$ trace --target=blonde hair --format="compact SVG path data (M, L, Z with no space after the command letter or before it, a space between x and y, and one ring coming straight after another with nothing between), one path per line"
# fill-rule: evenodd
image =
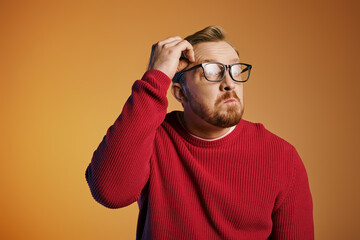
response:
M219 26L212 25L214 26L209 26L193 34L186 37L185 40L187 40L193 46L199 43L206 42L211 42L224 41L225 39L225 31Z
M200 43L207 42L213 42L226 41L226 36L225 32L220 26L212 25L211 25L193 34L186 37L185 40L186 40L193 46ZM180 82L180 80L182 84L185 84L184 78L182 78L182 74L179 72L180 73L176 73L172 80L174 82ZM239 55L236 49L229 43L234 49L238 55Z

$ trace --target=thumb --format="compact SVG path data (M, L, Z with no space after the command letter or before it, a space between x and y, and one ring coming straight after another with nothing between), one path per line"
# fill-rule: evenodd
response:
M180 58L176 72L179 72L186 68L189 64L189 60L188 60L185 58Z

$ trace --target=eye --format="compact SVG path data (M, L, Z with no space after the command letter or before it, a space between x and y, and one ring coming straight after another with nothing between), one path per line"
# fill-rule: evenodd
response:
M242 69L241 69L240 65L235 65L231 67L231 73L233 77L240 75L242 73Z
M221 67L219 65L215 64L207 64L205 68L205 72L206 76L211 77L217 76L221 75L222 71Z

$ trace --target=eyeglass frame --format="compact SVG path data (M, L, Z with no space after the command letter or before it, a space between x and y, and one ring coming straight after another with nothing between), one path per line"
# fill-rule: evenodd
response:
M247 82L250 76L250 72L252 68L252 65L244 63L236 63L228 65L218 62L206 62L194 66L184 71L180 71L179 74L179 79L181 79L182 75L186 72L196 69L200 67L202 68L205 79L210 82L219 82L223 80L226 74L228 68L229 70L229 74L232 80L236 82ZM204 66L205 66L209 64L219 64L223 66L224 66L225 70L223 72L223 76L218 80L209 80L207 77L205 73ZM232 75L231 71L230 71L232 66L234 66L235 65L243 65L247 67L249 72L248 76L246 80L238 81L240 80L235 80Z

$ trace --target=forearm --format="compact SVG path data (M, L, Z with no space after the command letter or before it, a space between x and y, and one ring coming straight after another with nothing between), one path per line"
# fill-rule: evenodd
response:
M156 130L165 118L167 106L167 100L166 95L170 80L166 75L159 71L154 70L146 73L142 79L135 82L133 86L131 95L125 104L122 112L111 127L108 130L105 136L93 155L92 160L86 172L86 177L92 193L96 200L107 207L114 208L125 206L137 200L149 176L150 163L150 159L153 149L153 141L155 136Z

